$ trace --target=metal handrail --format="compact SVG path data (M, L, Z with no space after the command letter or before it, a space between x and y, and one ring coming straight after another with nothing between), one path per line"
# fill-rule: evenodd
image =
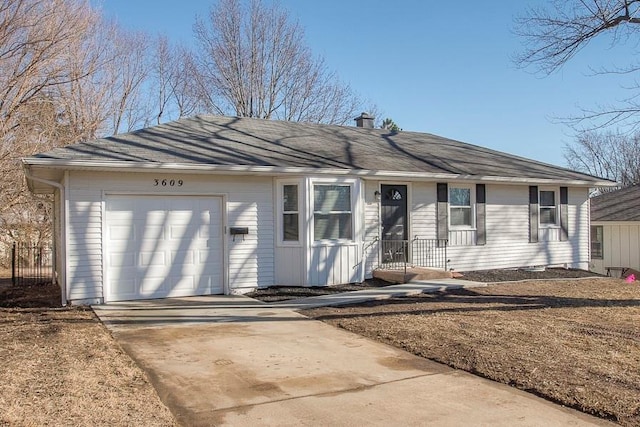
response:
M381 259L379 259L379 265L385 269L402 269L406 272L407 266L411 266L422 267L447 269L447 253L448 239L424 239L416 237L412 240L380 240L380 249ZM371 245L378 241L376 239Z

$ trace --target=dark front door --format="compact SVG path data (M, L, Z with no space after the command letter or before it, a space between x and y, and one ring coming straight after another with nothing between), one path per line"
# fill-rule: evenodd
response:
M381 214L383 262L402 261L406 261L407 257L408 224L407 211L407 185L381 185Z

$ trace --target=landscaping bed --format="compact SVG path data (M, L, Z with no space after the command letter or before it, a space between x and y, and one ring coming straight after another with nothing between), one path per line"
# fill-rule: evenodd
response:
M393 283L373 278L360 283L317 287L285 286L273 286L256 290L244 295L253 298L266 302L274 302L339 293L355 291L381 287L392 285Z
M90 309L79 307L60 307L60 290L55 284L18 287L11 286L7 279L0 279L0 358L2 365L0 372L0 425L23 426L46 425L138 425L171 426L177 425L168 409L163 405L143 372L122 350Z
M625 426L640 426L640 282L626 283L621 279L600 278L590 279L552 281L546 280L496 284L485 287L385 300L335 308L327 307L301 311L305 315L406 350L420 356L537 394L555 402L615 421Z
M273 286L256 290L245 295L265 302L275 302L331 294L355 291L387 286L395 284L380 279L372 278L360 283L315 287L287 286ZM598 274L583 270L573 269L552 268L541 271L535 271L519 269L475 271L462 273L459 279L475 281L486 283L542 279L582 278L599 276Z

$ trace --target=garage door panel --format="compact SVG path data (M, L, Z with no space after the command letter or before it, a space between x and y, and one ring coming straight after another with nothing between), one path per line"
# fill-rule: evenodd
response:
M165 226L162 224L158 225L154 224L145 224L141 222L138 222L135 227L138 232L136 235L136 240L152 240L156 241L165 239Z
M136 279L132 278L127 279L125 278L118 278L117 281L119 292L123 295L128 295L132 296L136 295L136 290L137 288L136 283Z
M139 255L139 266L167 266L167 262L165 253L155 251L157 252L141 252Z
M178 261L183 265L193 265L195 262L193 251L171 251L171 265Z
M135 254L128 252L110 252L109 255L108 261L111 266L118 267L134 267L136 264L136 259Z
M117 240L128 241L134 239L135 235L135 225L108 225L108 237L110 241L119 241Z
M220 238L221 234L221 230L219 228L210 226L204 226L199 229L197 237L204 240L219 238Z
M115 218L118 214L131 215L132 211L131 206L128 200L120 198L109 198L106 202L107 209Z
M109 233L107 244L107 276L109 281L107 301L132 299L198 295L223 292L222 235L222 201L219 197L110 196L107 201L107 226Z
M195 229L194 224L172 224L169 228L170 231L169 236L172 239L181 239L185 238L190 239L194 237L194 235L189 235L190 233L198 235L197 234L198 229L201 227L201 224L198 224L199 227Z
M209 263L211 260L211 264L212 263L220 257L220 256L217 250L213 249L211 251L203 250L199 250L198 253L198 262L201 264ZM212 264L212 269L213 267L217 268L219 266L213 266Z
M192 276L185 276L178 278L173 278L171 286L174 291L194 290L193 291L197 290L197 286L195 284L195 278Z

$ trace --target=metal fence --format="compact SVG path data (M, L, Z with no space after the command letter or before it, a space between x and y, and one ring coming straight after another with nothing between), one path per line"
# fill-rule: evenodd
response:
M389 269L405 269L413 266L418 267L438 268L446 270L447 266L447 245L448 241L445 239L425 239L415 238L412 240L381 240L381 257L380 264L382 268Z
M53 280L53 250L51 245L35 245L15 242L12 247L12 285L35 285L51 283Z

